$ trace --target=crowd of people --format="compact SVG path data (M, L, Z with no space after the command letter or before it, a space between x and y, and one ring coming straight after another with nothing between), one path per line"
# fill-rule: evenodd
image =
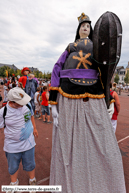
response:
M121 92L128 93L129 93L129 85L121 84L119 84L113 83L113 88L115 92L116 90L117 94L121 95Z
M17 87L21 88L31 97L31 101L30 102L34 112L34 116L37 117L39 117L39 119L42 119L43 116L40 115L44 115L44 112L45 112L45 120L47 120L47 114L48 116L48 122L46 121L44 122L50 123L51 123L50 118L49 119L51 105L48 104L49 94L49 88L51 84L49 83L51 82L50 80L40 79L37 78L31 73L30 72L28 68L23 68L22 72L23 74L23 76L22 77L18 76L17 77L13 76L12 77L0 78L0 84L3 85L4 91L4 95L3 102L2 106L5 106L8 100L7 96L10 89ZM44 105L43 104L43 103L48 107L48 110L44 111L44 110L42 110ZM47 92L46 93L46 97L43 97L43 92ZM28 69L28 70L24 70L24 69ZM44 99L46 102L44 103ZM26 74L27 72L27 76ZM38 96L37 94L38 92ZM47 100L46 98L47 96ZM44 119L42 120L44 121ZM45 91L44 90L45 88Z

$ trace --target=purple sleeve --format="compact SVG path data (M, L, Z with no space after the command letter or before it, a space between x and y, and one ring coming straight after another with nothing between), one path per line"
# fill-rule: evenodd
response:
M67 50L65 50L60 57L57 62L54 66L52 73L51 80L51 86L54 87L59 87L60 79L60 72L62 69L68 55L69 54Z

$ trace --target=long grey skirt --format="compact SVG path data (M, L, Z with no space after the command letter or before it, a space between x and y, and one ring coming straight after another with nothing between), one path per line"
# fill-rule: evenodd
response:
M62 192L65 193L126 193L125 186L123 169L122 158L120 152L107 110L106 105L104 99L93 99L89 98L89 101L83 103L83 99L70 99L62 96L59 93L58 98L59 124L58 127L53 126L52 151L51 165L50 176L50 185L62 185Z

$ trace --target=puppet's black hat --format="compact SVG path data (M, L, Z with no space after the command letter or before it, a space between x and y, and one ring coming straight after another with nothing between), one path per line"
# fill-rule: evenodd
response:
M78 17L79 25L77 29L75 40L76 41L78 39L80 39L79 31L80 27L83 22L88 22L90 25L90 30L89 39L93 40L92 39L92 33L93 31L91 26L91 22L89 17L83 13L82 12L81 16Z

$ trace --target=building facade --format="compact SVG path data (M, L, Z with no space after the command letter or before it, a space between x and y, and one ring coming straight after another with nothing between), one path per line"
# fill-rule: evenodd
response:
M118 84L126 84L124 81L124 79L126 75L129 70L129 61L128 64L126 68L123 67L125 66L117 66L114 74L113 79L113 81L116 75L117 73L119 77L119 81Z
M37 72L35 71L39 71L38 68L30 67L28 67L32 73Z
M123 66L119 66L117 67L116 68L116 74L118 74L119 78L119 82L117 83L121 84L124 84L125 82L124 83L125 73L126 71L124 67Z
M128 61L128 66L126 68L126 74L129 70L129 63Z

